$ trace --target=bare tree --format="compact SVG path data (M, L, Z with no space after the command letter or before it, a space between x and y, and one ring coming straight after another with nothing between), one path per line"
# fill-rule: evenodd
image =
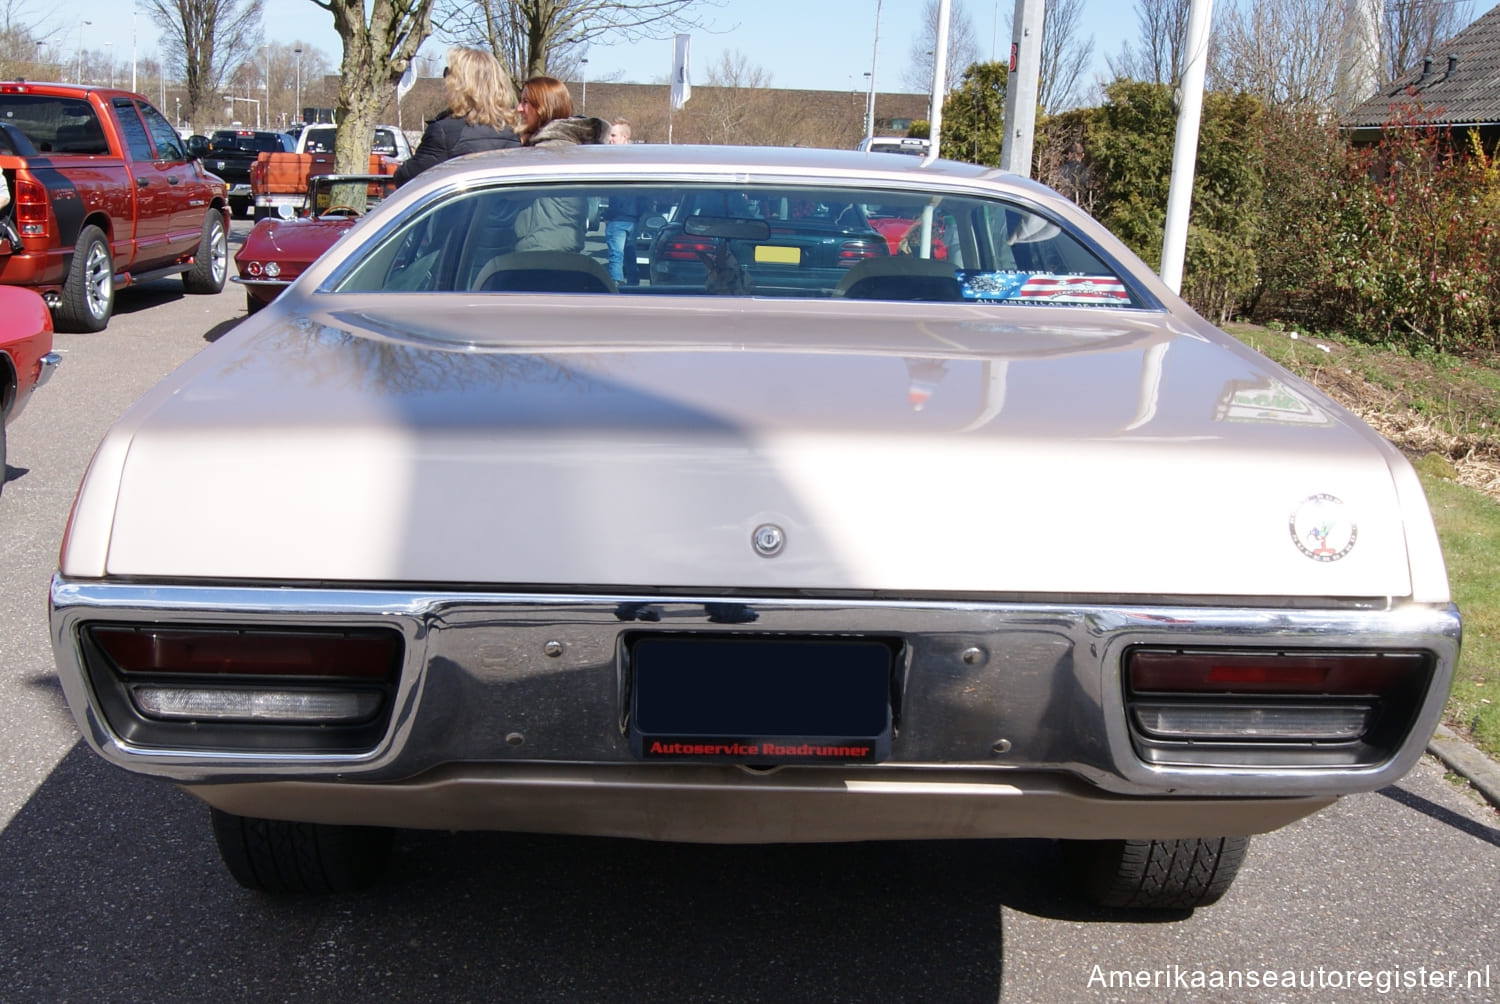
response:
M237 87L253 96L264 95L267 102L265 112L267 128L280 128L300 117L298 102L314 81L319 80L328 72L328 60L322 51L300 41L272 43L257 47L256 51L232 73L231 78Z
M1257 95L1269 105L1308 109L1331 109L1337 95L1339 58L1345 23L1343 0L1257 0L1256 4L1226 9L1216 26L1217 52L1210 70L1213 88Z
M973 23L963 5L955 0L951 5L944 91L945 96L958 86L968 68L980 59L980 48ZM935 62L935 50L939 16L939 0L926 0L922 23L925 29L912 41L908 66L903 75L903 81L910 90L926 93L932 90Z
M226 74L243 62L253 53L261 38L262 0L139 0L140 7L158 27L165 58L182 68L190 119L197 121L206 113L212 117L220 103L220 93Z
M1393 80L1415 68L1422 58L1436 50L1472 20L1471 3L1466 0L1385 0L1382 30L1383 70L1386 80Z
M694 89L694 117L704 131L702 142L714 144L770 144L764 133L765 127L774 125L775 116L766 117L759 113L763 106L755 93L770 87L771 75L761 67L750 64L743 54L737 51L721 53L718 61L707 68L705 75L705 87Z
M1055 113L1075 105L1082 96L1080 86L1084 74L1091 63L1094 49L1093 38L1080 38L1079 25L1084 0L1047 0L1041 46L1041 71L1039 101L1047 113Z
M490 48L517 81L538 75L571 76L588 42L605 37L614 42L659 38L702 25L692 17L694 7L715 6L715 0L440 0L433 14L441 37L458 43Z
M1116 79L1126 79L1156 84L1175 83L1180 76L1184 61L1182 52L1191 0L1135 0L1138 29L1138 47L1124 41L1117 56L1106 60L1111 73Z

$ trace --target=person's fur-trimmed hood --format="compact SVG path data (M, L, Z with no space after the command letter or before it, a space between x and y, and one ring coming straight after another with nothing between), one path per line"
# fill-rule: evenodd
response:
M610 136L611 124L603 119L592 117L573 117L553 120L542 127L525 145L540 147L606 143Z

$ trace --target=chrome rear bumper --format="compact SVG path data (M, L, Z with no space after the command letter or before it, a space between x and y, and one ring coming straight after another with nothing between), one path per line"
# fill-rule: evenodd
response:
M551 821L549 802L596 795L606 804L621 790L722 814L720 788L753 803L758 793L836 813L866 798L899 800L907 793L920 814L970 813L980 804L998 807L984 824L938 824L993 834L1022 799L1055 790L1106 809L1114 796L1151 804L1228 799L1320 799L1389 785L1413 766L1441 715L1459 646L1460 620L1451 605L1386 609L1252 609L1217 606L961 602L700 596L521 594L482 591L159 585L67 580L57 576L52 587L52 631L60 679L83 736L105 758L128 769L197 786L272 782L285 789L349 791L327 802L452 805L432 817L463 819L462 800L429 794L436 777L443 792L502 792L506 818L526 816L516 805L528 791L540 801L532 811ZM386 628L401 632L406 649L381 740L365 751L318 753L132 745L109 725L89 680L78 640L81 624ZM749 771L733 767L643 764L631 755L624 719L628 682L621 656L630 637L655 631L882 636L901 640L899 714L889 759L878 765ZM1132 744L1120 681L1120 656L1131 645L1189 645L1422 649L1433 654L1432 678L1404 736L1381 762L1341 766L1288 756L1231 767L1147 763ZM194 789L210 801L237 799L228 786ZM888 779L916 787L849 787ZM797 794L781 790L796 777Z

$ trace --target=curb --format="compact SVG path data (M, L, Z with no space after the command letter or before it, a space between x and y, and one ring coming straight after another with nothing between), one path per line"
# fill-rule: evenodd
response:
M1427 745L1427 751L1435 756L1454 772L1463 776L1495 809L1500 809L1500 765L1468 743L1448 728L1440 724Z

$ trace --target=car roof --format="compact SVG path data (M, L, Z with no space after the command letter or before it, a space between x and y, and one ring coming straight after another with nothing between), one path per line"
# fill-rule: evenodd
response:
M452 159L423 172L413 183L438 184L457 175L554 173L559 178L571 175L594 177L609 174L625 179L637 176L666 181L695 176L744 175L746 183L757 182L757 171L769 178L799 176L824 182L896 180L918 185L1003 180L1039 192L1047 190L1025 178L986 166L939 159L931 162L901 154L813 148L650 144L610 145L604 144L494 151Z

